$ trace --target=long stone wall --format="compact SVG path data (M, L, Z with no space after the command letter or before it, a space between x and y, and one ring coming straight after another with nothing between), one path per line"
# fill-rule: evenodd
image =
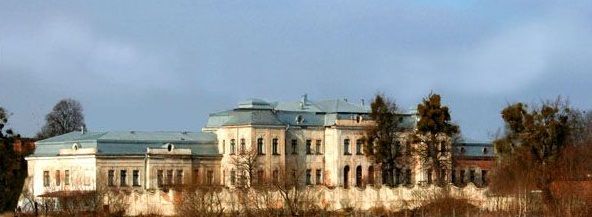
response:
M426 200L435 196L444 191L455 197L468 199L472 204L485 209L491 209L495 204L487 197L485 188L478 188L470 184L464 188L453 187L441 188L432 186L426 187L416 186L412 188L401 187L397 188L379 187L381 188L368 187L363 189L357 188L329 188L321 186L309 187L300 192L301 199L315 203L319 208L329 210L351 209L366 210L376 207L381 207L388 210L412 209L420 205ZM130 215L148 214L175 215L175 205L189 194L196 193L191 191L178 191L172 190L166 191L134 191L125 193L124 201L126 209L126 213ZM274 190L262 191L251 190L247 192L234 189L222 188L215 192L225 212L240 211L247 204L260 207L272 207L277 208L282 206L284 201L279 192ZM245 199L251 200L246 204Z

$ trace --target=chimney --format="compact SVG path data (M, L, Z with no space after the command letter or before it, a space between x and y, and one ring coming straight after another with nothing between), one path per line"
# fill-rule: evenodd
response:
M364 99L361 99L361 106L364 107L365 105Z
M348 102L348 99L346 98L342 99L346 102Z
M80 129L81 134L85 134L86 132L85 127L83 126L80 127L81 131Z
M305 105L306 105L306 103L308 99L307 98L307 94L306 93L302 96L301 101L301 103Z

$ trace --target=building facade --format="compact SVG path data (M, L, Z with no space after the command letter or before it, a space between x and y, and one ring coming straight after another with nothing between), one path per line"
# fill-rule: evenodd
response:
M380 165L370 156L365 153L365 130L374 124L369 115L370 107L362 103L356 104L343 100L310 101L305 94L300 100L288 102L268 102L258 99L252 99L241 102L236 108L210 114L206 126L199 132L89 132L83 131L70 133L36 142L37 149L34 154L26 158L29 164L30 190L36 197L55 192L78 190L97 190L101 188L113 188L135 190L153 190L182 185L221 185L231 188L257 182L276 182L288 179L294 179L303 184L345 188L381 184L383 179ZM395 180L399 183L411 185L426 182L431 175L417 163L396 169ZM466 152L454 151L463 156L460 166L471 168L484 165L470 162L480 157L473 153L474 145L466 144ZM401 114L404 127L413 131L417 118L415 113ZM460 170L455 169L450 178L453 182L458 180ZM478 169L476 173L485 175L488 169ZM494 154L492 149L485 157Z

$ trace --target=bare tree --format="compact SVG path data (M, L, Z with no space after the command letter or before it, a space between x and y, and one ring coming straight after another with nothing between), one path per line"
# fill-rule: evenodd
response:
M60 100L53 108L51 112L47 114L45 118L46 122L39 133L37 133L37 138L42 139L47 138L68 133L73 131L78 130L82 127L85 127L85 123L84 118L82 105L76 100L68 98Z
M272 180L272 184L284 201L283 206L288 211L289 215L294 216L303 215L307 212L311 212L317 208L316 200L312 194L311 188L306 186L303 181L306 171L303 162L300 162L298 157L295 157L281 173L279 178L276 180Z
M206 186L192 186L191 188L187 188L182 191L182 197L177 201L175 206L176 210L178 216L196 217L223 216L225 209L222 204L222 198L221 193L222 189L220 187Z
M249 188L255 182L260 180L256 180L256 170L259 164L259 160L260 156L256 149L251 149L247 150L240 150L236 155L232 156L231 160L231 164L235 167L238 174L237 179L238 177L239 183L239 187L245 188Z

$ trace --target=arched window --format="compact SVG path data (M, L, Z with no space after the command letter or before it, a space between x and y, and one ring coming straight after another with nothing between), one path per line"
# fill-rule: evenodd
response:
M350 150L350 139L344 139L343 145L344 151L344 155L351 155Z
M344 188L348 188L349 186L349 175L350 169L349 165L347 165L344 167L343 174L343 186Z
M236 146L235 148L236 144L235 139L231 139L230 144L230 154L235 154L236 152Z
M362 168L361 166L357 166L356 171L356 185L357 187L361 187L363 186L362 179Z
M375 184L374 181L374 168L372 165L368 167L368 184L374 185Z

